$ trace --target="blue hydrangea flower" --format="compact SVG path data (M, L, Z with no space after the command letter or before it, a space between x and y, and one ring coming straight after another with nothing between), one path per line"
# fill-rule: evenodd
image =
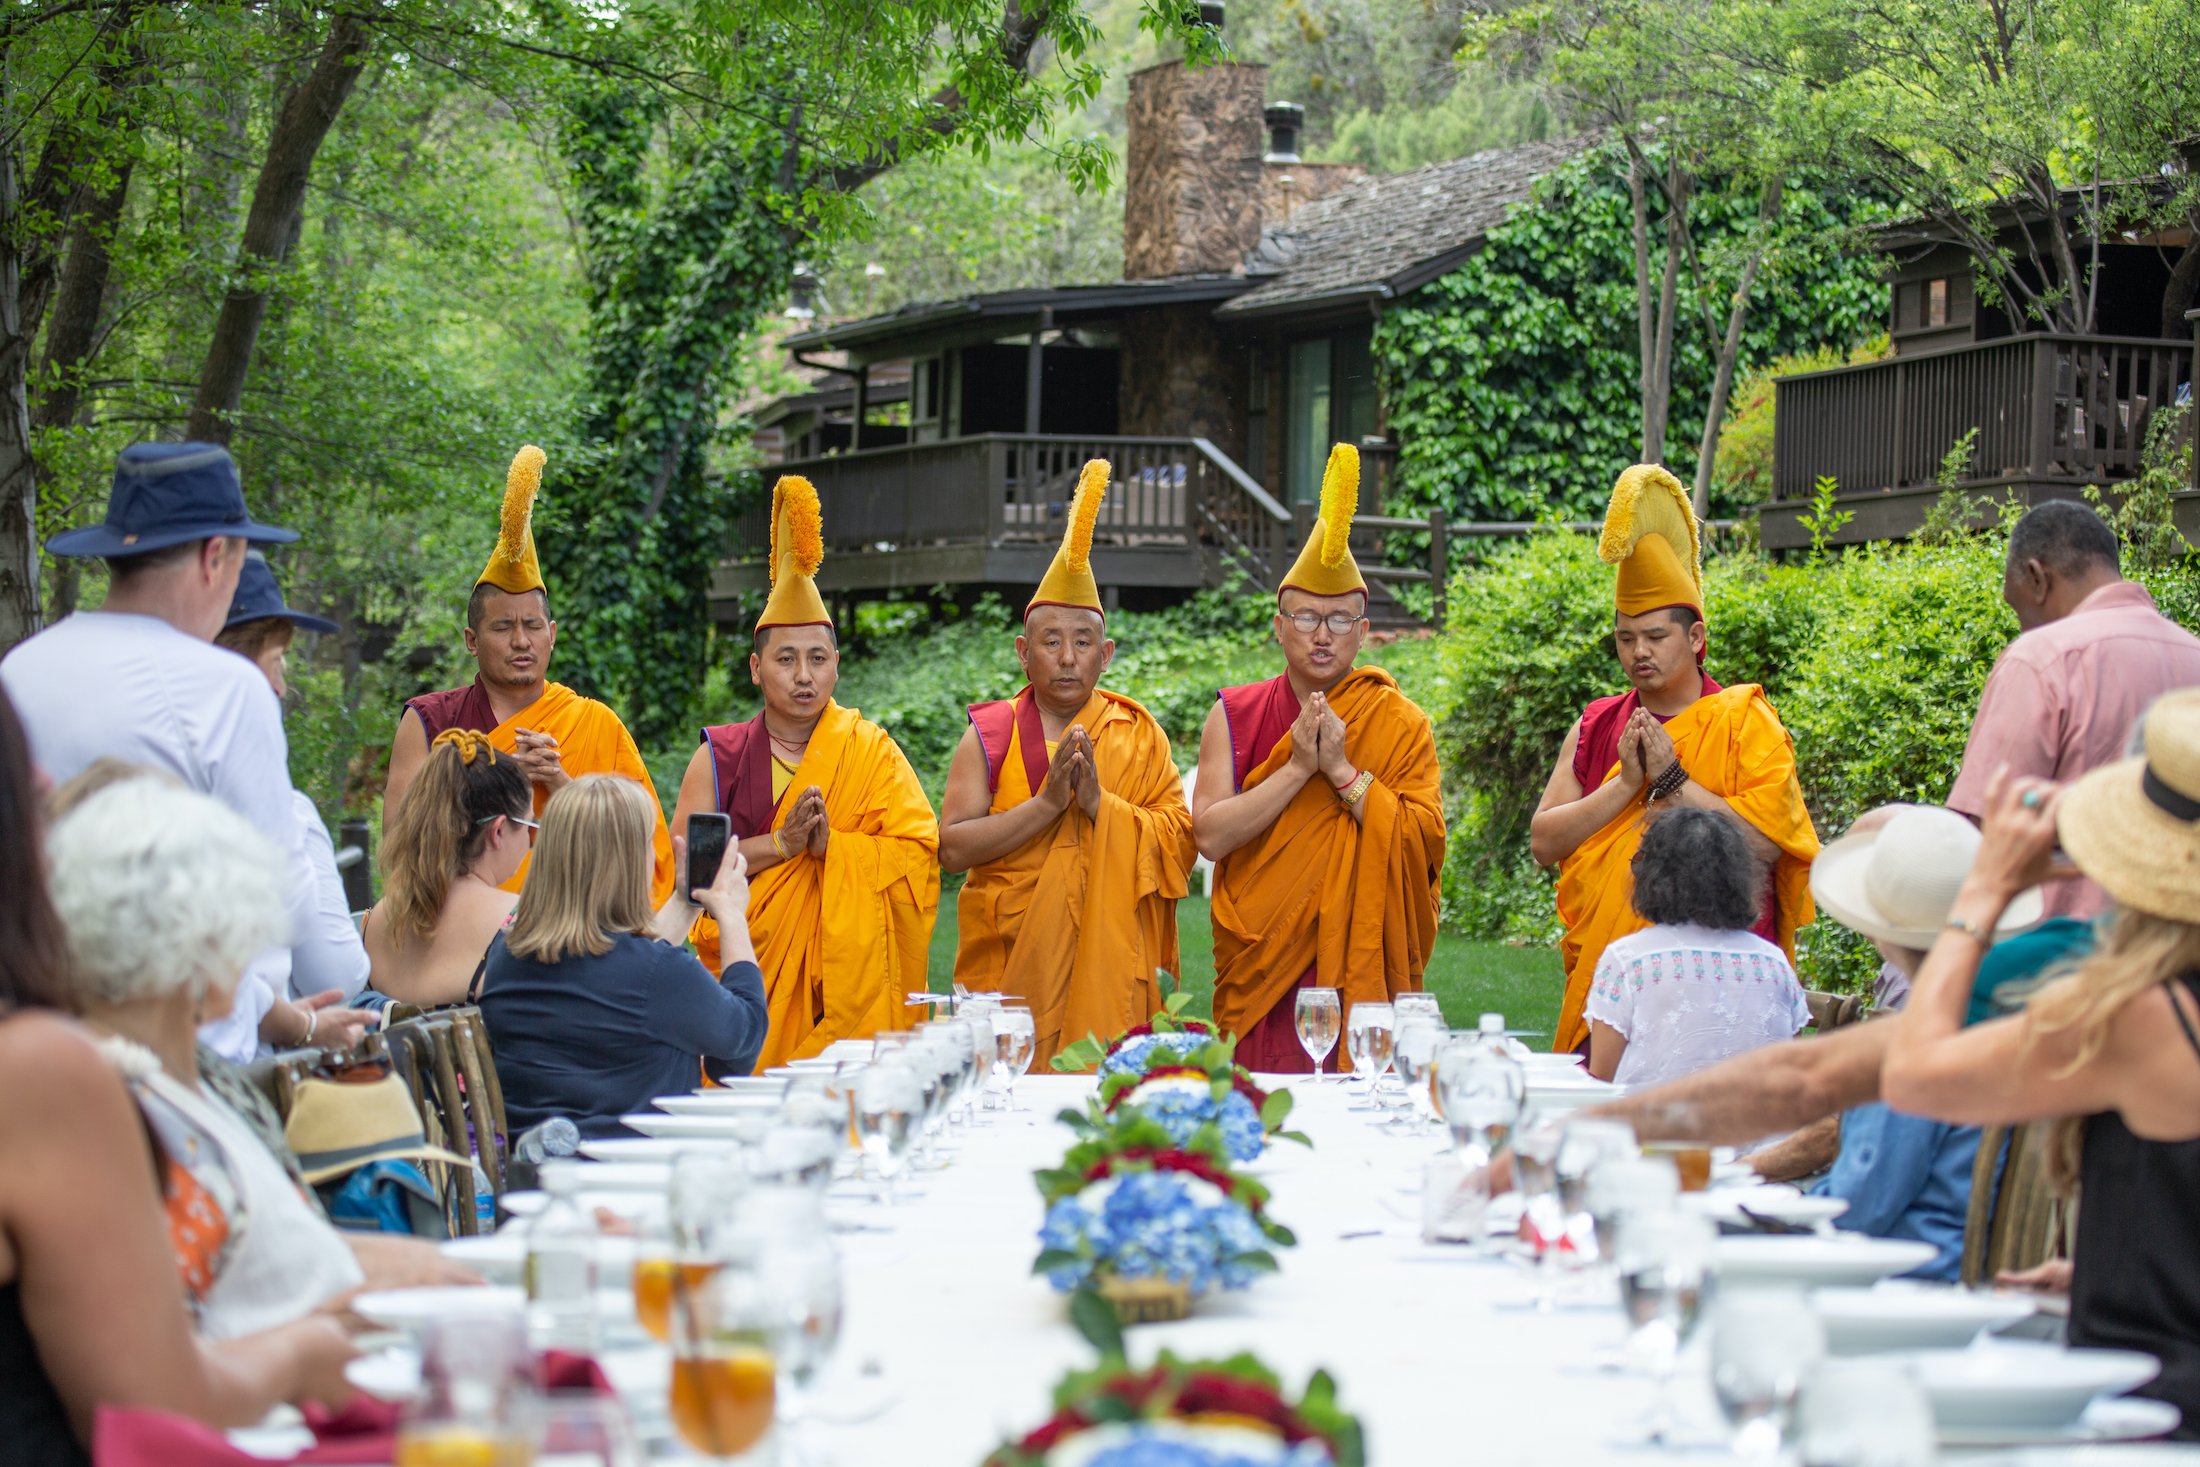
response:
M1165 1128L1176 1145L1185 1146L1203 1125L1217 1123L1229 1158L1240 1163L1258 1158L1266 1146L1266 1136L1257 1111L1245 1096L1232 1089L1217 1107L1211 1089L1169 1088L1135 1092L1123 1100L1123 1107L1133 1107Z
M1258 1433L1244 1430L1201 1430L1176 1421L1148 1421L1098 1427L1097 1431L1112 1439L1088 1459L1088 1467L1330 1467L1332 1456L1319 1441L1309 1440L1292 1447L1276 1439L1262 1439Z
M1153 1063L1182 1059L1210 1042L1210 1036L1186 1031L1142 1035L1129 1040L1103 1061L1100 1067L1100 1076L1122 1073L1143 1074Z
M1245 1254L1265 1251L1268 1244L1248 1209L1203 1181L1168 1172L1134 1172L1096 1182L1082 1193L1055 1202L1044 1219L1039 1240L1042 1248L1076 1255L1076 1261L1048 1272L1049 1284L1065 1293L1088 1281L1101 1266L1123 1278L1164 1278L1201 1292L1245 1287L1257 1271L1233 1260Z

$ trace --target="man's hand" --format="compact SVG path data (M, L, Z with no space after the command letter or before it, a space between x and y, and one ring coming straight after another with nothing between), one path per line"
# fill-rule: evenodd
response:
M516 733L516 746L512 756L533 783L553 795L572 781L571 777L563 768L557 742L553 736L520 728Z
M1631 793L1638 791L1647 783L1644 767L1641 733L1632 717L1623 728L1617 747L1619 770L1616 779L1620 785Z
M327 1049L348 1049L356 1045L366 1032L375 1027L378 1017L375 1013L341 1006L341 990L331 989L296 1001L297 1007L310 1018L310 1033L299 1041Z
M817 843L817 828L825 819L821 793L813 786L806 790L794 801L780 830L777 843L788 859L811 849Z
M1077 762L1074 772L1074 788L1078 805L1089 819L1097 819L1100 811L1102 788L1097 771L1097 756L1088 730L1081 726L1070 728L1058 748L1074 750Z
M1668 771L1677 758L1677 752L1664 726L1647 710L1638 707L1630 720L1637 728L1642 769L1647 780L1654 781Z
M1319 767L1324 776L1334 785L1342 784L1355 775L1346 751L1347 728L1343 721L1328 704L1324 695L1316 693L1307 702L1316 713L1319 747Z
M821 789L813 785L806 789L801 799L810 805L812 812L811 834L807 847L809 855L822 859L826 853L831 830Z
M1065 812L1077 797L1077 785L1079 756L1070 736L1066 735L1058 744L1047 773L1036 796L1055 814Z
M2015 1272L2005 1271L1997 1274L1995 1281L1996 1287L2040 1294L2068 1296L2074 1271L2071 1261L2066 1259L2051 1259L2034 1268Z
M1320 729L1320 700L1317 694L1303 704L1290 729L1292 744L1290 765L1303 776L1310 777L1321 768Z

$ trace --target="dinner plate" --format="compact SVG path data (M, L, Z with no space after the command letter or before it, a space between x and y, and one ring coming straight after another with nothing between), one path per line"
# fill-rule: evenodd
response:
M746 1114L766 1117L775 1116L785 1101L781 1095L741 1091L719 1091L704 1094L665 1096L651 1102L657 1109L668 1114L719 1116Z
M2200 1446L2165 1442L2126 1442L2121 1444L2032 1447L1970 1459L1970 1467L2200 1467Z
M661 1193L670 1185L671 1169L670 1163L634 1161L602 1162L591 1161L577 1164L573 1171L576 1190L590 1192L629 1192Z
M2109 1397L2093 1401L2078 1420L2046 1427L1994 1426L1939 1428L1939 1444L1954 1448L2048 1446L2135 1441L2161 1436L2176 1429L2181 1418L2176 1406L2142 1397ZM2124 1460L2119 1452L2114 1460Z
M740 1110L701 1115L642 1113L621 1116L622 1124L643 1136L656 1138L695 1139L699 1138L738 1141L758 1141L771 1127L773 1114Z
M506 1228L498 1233L448 1239L436 1245L444 1258L478 1271L494 1283L518 1283L524 1270L527 1246L524 1228ZM634 1238L616 1235L603 1235L597 1239L595 1255L599 1276L609 1282L624 1277L632 1268L636 1247Z
M1763 1183L1753 1187L1736 1187L1682 1194L1679 1200L1683 1208L1719 1222L1747 1228L1752 1220L1744 1215L1745 1210L1754 1216L1811 1228L1838 1218L1849 1209L1846 1199L1808 1196L1785 1184Z
M591 1213L602 1211L627 1219L642 1219L660 1216L666 1211L666 1199L662 1192L581 1190L574 1198L582 1208ZM540 1212L547 1202L549 1195L538 1190L508 1191L499 1201L499 1206L510 1218L529 1218Z
M682 1155L719 1149L711 1143L635 1136L583 1140L579 1147L581 1154L594 1161L620 1163L652 1163L668 1165Z
M387 1349L357 1357L347 1363L344 1371L347 1381L354 1387L367 1395L388 1403L401 1404L408 1402L418 1395L420 1386L420 1357L415 1351L408 1349Z
M2080 1420L2094 1399L2116 1397L2156 1377L2161 1363L2154 1356L2132 1351L2072 1348L2032 1341L1994 1341L1963 1349L1931 1350L1903 1354L1891 1358L1917 1381L1931 1403L1936 1421L1945 1430L2044 1430L2064 1428Z
M2026 1318L2037 1311L2037 1302L2024 1296L1975 1292L1950 1286L1893 1282L1870 1288L1839 1287L1814 1290L1810 1301L1824 1324L1829 1351L1837 1356L1955 1348L1965 1345L1988 1328Z
M786 1087L788 1077L766 1074L728 1076L712 1085L699 1087L690 1093L697 1095L707 1095L729 1093L762 1093L776 1096L782 1094Z
M516 1287L464 1287L450 1286L370 1291L355 1295L350 1305L352 1311L374 1323L411 1332L445 1319L518 1314L525 1309L525 1291Z
M1722 1285L1786 1282L1802 1286L1866 1285L1932 1261L1939 1251L1931 1244L1909 1240L1873 1238L1851 1233L1827 1235L1745 1235L1719 1238L1715 1256Z

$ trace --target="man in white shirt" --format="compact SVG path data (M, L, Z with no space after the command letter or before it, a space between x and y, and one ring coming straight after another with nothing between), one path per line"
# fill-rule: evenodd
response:
M53 536L45 547L56 556L101 557L111 571L110 591L100 610L75 614L16 647L0 664L0 679L25 725L36 761L58 783L103 757L163 770L236 810L288 851L302 849L278 701L255 666L210 644L226 619L249 542L293 542L297 533L250 520L234 460L216 444L145 443L127 448L119 457L105 522ZM231 1060L249 1060L262 1040L277 1046L354 1043L370 1017L339 1008L333 990L295 1002L288 997L290 960L286 949L256 958L239 984L232 1014L201 1031L208 1046ZM299 881L291 897L295 927L311 923L313 894Z

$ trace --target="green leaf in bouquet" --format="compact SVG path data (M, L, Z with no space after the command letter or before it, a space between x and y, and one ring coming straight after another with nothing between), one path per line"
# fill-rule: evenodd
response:
M1278 1272L1280 1266L1272 1254L1264 1251L1254 1251L1234 1255L1229 1261L1234 1264L1261 1272Z
M1104 1362L1122 1363L1126 1359L1123 1328L1113 1306L1091 1287L1082 1287L1072 1293L1069 1302L1070 1319L1078 1331L1100 1354Z
M1280 1223L1275 1222L1264 1213L1257 1220L1263 1234L1280 1246L1296 1246L1296 1235L1287 1227Z
M1288 1089L1280 1088L1269 1093L1260 1111L1260 1120L1264 1129L1273 1132L1279 1130L1295 1105L1294 1098Z
M1171 1019L1177 1018L1192 1001L1192 995L1180 988L1165 1000L1164 1011Z
M1310 1137L1304 1133L1293 1131L1279 1131L1272 1133L1271 1139L1293 1141L1312 1149L1314 1145Z
M1041 1251L1033 1262L1032 1273L1040 1275L1047 1274L1057 1269L1071 1266L1081 1261L1079 1253L1065 1249L1050 1248Z
M1335 1379L1325 1370L1317 1369L1309 1379L1303 1396L1296 1409L1308 1425L1323 1433L1333 1444L1336 1467L1365 1467L1365 1450L1360 1422L1337 1405Z
M1076 1073L1095 1068L1105 1056L1108 1045L1089 1032L1085 1038L1062 1048L1053 1059L1051 1068L1060 1073Z

